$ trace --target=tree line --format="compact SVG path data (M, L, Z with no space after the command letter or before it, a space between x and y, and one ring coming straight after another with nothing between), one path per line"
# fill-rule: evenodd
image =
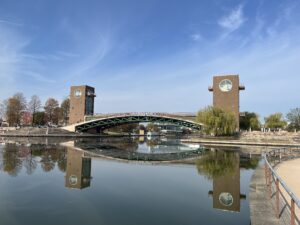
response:
M59 101L53 98L48 98L43 105L41 101L37 95L33 95L27 103L25 96L21 93L17 93L0 103L0 123L4 120L11 126L26 126L30 125L33 126L56 125L67 125L69 117L70 103L69 98L65 98L59 105Z
M279 130L296 131L300 131L300 108L294 108L287 113L286 117L281 113L274 113L264 118L264 124L260 122L259 115L254 112L247 112L243 113L243 116L240 116L240 122L239 126L241 130L266 130L275 131ZM236 133L237 126L237 122L233 113L231 112L226 112L222 109L213 106L209 106L199 111L196 118L197 122L203 123L205 125L203 129L204 133L209 134L214 136L231 135Z

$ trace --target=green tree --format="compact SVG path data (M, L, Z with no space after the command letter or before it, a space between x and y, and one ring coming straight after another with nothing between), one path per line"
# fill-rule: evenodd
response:
M138 129L138 124L136 123L126 123L128 124L124 124L117 126L109 128L108 131L112 132L123 133L132 133L136 130Z
M60 110L58 101L53 98L49 98L46 102L44 108L45 110L46 120L48 123L57 124L58 124L59 114Z
M289 113L287 113L286 118L287 116L287 120L290 122L288 126L288 130L292 131L293 130L300 130L300 108L293 108L295 109L291 109Z
M282 113L275 113L273 114L272 114L265 118L265 127L268 128L272 129L273 130L280 129L284 128L287 124L287 123L284 119Z
M71 99L67 98L66 99L65 98L61 104L60 109L60 119L65 125L67 124L69 119L70 105L70 100Z
M232 135L235 133L237 126L237 122L236 122L234 114L230 112L226 112L219 108L210 106L200 110L197 114L196 121L204 124L204 132L207 134L211 134L215 136L228 135Z
M34 125L37 125L42 126L46 124L46 117L45 112L37 112L33 115L35 119L34 122L33 126Z
M260 130L261 126L258 115L256 113L252 112L245 112L245 115L240 117L240 129L245 130L251 129L254 130Z

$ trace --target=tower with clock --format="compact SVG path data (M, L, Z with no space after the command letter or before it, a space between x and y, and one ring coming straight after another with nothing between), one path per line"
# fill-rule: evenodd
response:
M239 92L242 90L246 90L244 86L240 85L239 80L239 75L225 75L223 76L214 76L213 79L213 86L209 87L209 91L213 92L213 106L220 108L228 112L233 112L235 116L237 123L237 130L239 130L239 121L240 117L239 106Z
M69 120L69 124L73 124L81 122L85 121L84 120L85 116L94 114L94 98L96 97L95 92L95 88L85 85L81 85L83 86L71 86L70 97L70 107Z

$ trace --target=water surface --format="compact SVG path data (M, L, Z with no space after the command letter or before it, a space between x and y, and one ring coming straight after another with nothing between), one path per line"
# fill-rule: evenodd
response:
M95 157L69 147L63 147L57 144L4 144L0 146L0 224L6 225L21 224L103 224L107 225L118 224L174 224L246 224L250 224L248 200L249 182L253 171L259 160L241 157L237 151L224 151L220 149L196 149L197 153L193 154L194 160L189 159L184 163L157 163L137 159L118 161ZM76 141L74 145L87 147L92 153L115 152L123 151L127 153L158 154L179 154L188 150L177 141L140 142L136 140L93 140ZM193 145L190 151L196 151Z

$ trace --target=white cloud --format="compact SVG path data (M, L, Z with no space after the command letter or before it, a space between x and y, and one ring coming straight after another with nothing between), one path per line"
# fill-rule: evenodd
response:
M193 34L189 37L194 41L198 41L202 39L202 36L198 33L194 33L196 34Z
M218 22L218 23L221 27L230 31L231 32L239 28L243 24L245 20L243 12L243 7L244 6L240 5L239 6L232 10L229 15L222 17Z

